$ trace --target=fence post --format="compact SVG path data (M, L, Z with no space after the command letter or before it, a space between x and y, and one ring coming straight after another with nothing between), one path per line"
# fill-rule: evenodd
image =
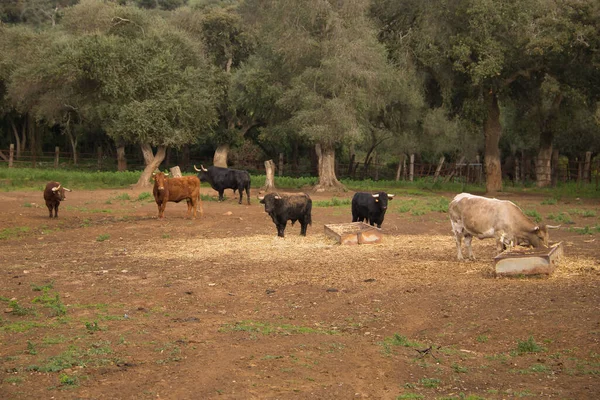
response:
M97 169L100 170L102 165L102 147L100 146L98 146L97 151Z
M445 156L441 156L439 160L438 165L435 172L433 182L434 180L434 184L438 179L443 165L445 160Z
M59 146L56 146L55 149L54 166L54 168L58 168L59 164Z
M590 172L591 168L591 158L592 152L588 150L585 154L585 162L583 172L583 180L586 182L591 182L591 176Z
M11 143L9 147L9 156L8 167L11 168L13 167L14 153L14 144Z
M409 176L409 179L412 183L414 179L414 161L415 157L414 153L411 153L410 156Z

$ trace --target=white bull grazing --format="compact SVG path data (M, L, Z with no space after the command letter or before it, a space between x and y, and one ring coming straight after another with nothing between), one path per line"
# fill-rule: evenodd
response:
M555 229L560 226L539 225L530 220L517 205L510 201L487 198L466 193L462 193L454 197L449 206L449 214L457 248L457 259L463 260L461 248L462 237L464 237L469 259L474 259L471 244L473 236L480 239L495 238L499 254L506 246L511 247L515 244L527 243L534 247L548 246L548 229Z

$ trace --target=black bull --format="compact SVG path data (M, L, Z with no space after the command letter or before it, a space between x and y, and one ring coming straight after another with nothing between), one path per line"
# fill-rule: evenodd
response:
M352 203L352 222L362 221L366 220L371 225L377 224L377 228L381 228L387 208L388 201L393 199L394 195L381 192L374 194L362 192L358 192L353 196Z
M304 193L294 194L286 194L270 193L260 199L260 203L265 204L265 210L271 217L277 228L278 236L283 237L288 219L292 221L292 226L298 220L301 225L301 235L306 236L307 226L312 223L311 211L312 209L312 201L308 195Z
M194 168L198 173L198 177L201 182L208 182L214 190L216 190L219 194L219 201L224 201L223 195L225 189L233 189L234 194L236 190L239 191L239 204L242 204L243 193L244 189L246 192L247 200L247 204L250 205L250 176L247 171L211 166L207 169L202 166L199 170L194 164Z

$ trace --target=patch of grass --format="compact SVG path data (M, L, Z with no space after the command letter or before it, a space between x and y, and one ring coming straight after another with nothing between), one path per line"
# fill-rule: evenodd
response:
M43 328L47 327L47 325L39 323L32 321L20 321L0 326L0 331L3 331L13 333L19 333L26 332L32 329L37 328Z
M8 384L12 384L16 385L20 384L24 382L23 378L15 376L16 377L8 377L4 379L4 382Z
M27 202L23 204L23 207L28 208L29 208L33 207L31 203Z
M164 239L168 239L172 237L170 236L172 235L168 234L165 233L164 235L163 233L161 237Z
M79 382L79 378L75 376L70 376L67 374L64 374L64 373L60 375L59 380L61 386L78 386Z
M218 196L214 196L205 194L201 194L200 197L202 201L211 202L218 202ZM226 198L226 196L223 197Z
M52 337L47 337L42 340L42 344L47 345L61 344L66 342L68 339L62 335L58 335L60 336Z
M420 394L416 393L405 393L396 397L396 400L415 399L424 399L424 396Z
M68 368L71 368L77 366L85 366L86 364L83 359L84 355L75 347L70 347L69 349L58 355L47 358L43 364L37 365L38 364L31 365L26 368L28 371L47 372L58 372Z
M338 207L347 206L351 205L351 199L342 199L335 197L334 197L330 200L313 201L313 206L318 207Z
M574 232L581 235L593 235L597 233L600 233L600 225L598 225L591 227L587 225L585 227L581 228L575 227L569 228L569 231Z
M8 305L11 310L11 313L18 316L35 315L35 309L32 307L25 307L20 305L17 300L11 300Z
M441 382L441 380L436 378L423 378L419 380L419 384L426 388L437 388Z
M534 353L538 353L546 351L546 349L538 344L536 342L532 335L529 338L523 341L519 340L517 343L517 348L516 353L519 355Z
M486 343L488 340L489 339L487 335L480 335L476 337L476 341L480 343Z
M131 200L131 198L128 193L122 193L116 196L115 195L115 199L121 201L127 201Z
M143 192L138 195L137 201L143 201L154 200L153 197L153 195L149 192Z
M110 239L110 235L108 234L100 234L96 239L96 241L101 242L105 241L106 240Z
M103 330L98 324L96 320L92 322L87 321L84 323L87 331L90 332L95 332Z
M31 284L31 287L33 291L43 291L48 290L53 288L53 281L49 282L49 283L41 285Z
M536 222L539 223L542 219L542 218L538 211L534 209L532 210L524 210L525 215L529 216L531 218Z
M573 209L570 209L567 211L571 214L574 214L585 218L594 217L596 216L596 212L591 210Z
M224 325L218 330L221 332L237 332L239 331L257 333L265 335L278 334L290 335L293 334L321 334L332 335L339 334L339 332L335 330L321 329L319 328L305 327L288 324L275 324L252 321L243 321Z
M574 222L569 214L561 212L557 214L550 214L546 217L551 220L552 220L561 224L573 224Z
M392 347L409 347L413 348L418 347L424 347L423 344L415 341L411 341L404 336L396 333L391 337L386 338L381 342L378 343L383 347L384 354L391 354Z
M558 199L551 197L546 199L541 202L541 205L556 205L558 201Z
M25 352L28 354L32 355L36 355L37 354L37 350L34 343L30 341L27 341L27 348Z
M67 310L65 306L62 302L58 293L51 294L48 289L43 289L42 295L34 298L31 302L41 304L50 309L52 312L51 316L60 316L65 315Z
M468 368L458 365L460 364L453 363L452 366L453 371L456 373L466 373L468 372Z
M0 240L4 240L8 239L15 238L22 236L27 233L30 232L30 228L25 226L21 227L5 228L1 230L0 231Z

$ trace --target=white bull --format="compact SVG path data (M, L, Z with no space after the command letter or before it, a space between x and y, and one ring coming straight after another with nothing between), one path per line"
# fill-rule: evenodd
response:
M517 205L510 201L483 197L466 193L462 193L454 197L449 206L449 214L457 248L457 259L463 260L461 248L462 237L464 237L469 259L474 259L471 244L473 236L480 239L495 238L497 244L498 252L502 252L505 246L526 242L535 247L548 246L548 229L555 229L560 226L539 225L530 220Z

